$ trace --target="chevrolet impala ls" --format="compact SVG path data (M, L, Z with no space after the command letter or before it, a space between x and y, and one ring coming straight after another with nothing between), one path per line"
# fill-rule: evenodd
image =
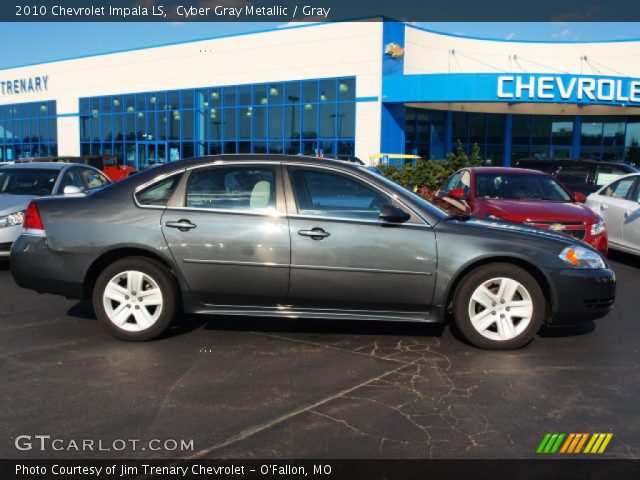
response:
M26 210L22 234L12 246L10 270L21 287L81 299L92 298L95 313L107 330L120 339L134 341L150 340L162 334L181 313L279 317L438 322L451 318L458 330L470 343L483 348L516 348L528 344L542 325L593 320L608 314L614 303L615 277L599 252L575 238L533 227L446 211L362 166L334 160L278 155L224 155L179 161L144 171L84 197L35 199Z

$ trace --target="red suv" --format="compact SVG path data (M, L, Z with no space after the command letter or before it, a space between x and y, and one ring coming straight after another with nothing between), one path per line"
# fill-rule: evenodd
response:
M498 220L512 221L559 232L584 241L606 255L608 244L607 232L602 218L582 204L586 199L582 193L571 193L550 175L539 171L515 168L476 167L459 170L448 179L436 195L436 202L457 208L474 216Z

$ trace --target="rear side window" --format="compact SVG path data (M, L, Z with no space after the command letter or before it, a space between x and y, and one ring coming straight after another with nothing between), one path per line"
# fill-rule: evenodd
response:
M168 203L177 185L181 175L175 175L171 177L154 184L136 193L135 198L140 205L159 206L166 206Z
M586 184L587 179L589 172L589 167L582 165L566 165L561 167L560 171L558 172L557 177L561 182L574 185L579 184Z
M634 176L629 178L625 178L613 183L602 191L601 194L602 195L614 198L622 199L626 199L628 197L636 178Z
M187 188L186 207L222 210L231 210L257 212L275 208L275 172L273 168L262 166L220 166L198 171L191 174Z
M93 170L86 169L82 169L81 174L88 190L101 187L112 182L108 179L102 174Z

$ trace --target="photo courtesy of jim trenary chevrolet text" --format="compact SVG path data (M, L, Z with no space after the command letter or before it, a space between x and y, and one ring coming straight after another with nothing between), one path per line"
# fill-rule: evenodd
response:
M625 0L454 1L308 0L20 0L0 4L0 476L1 480L256 479L394 480L455 479L636 479L640 470L640 330L637 325L640 277L640 11Z

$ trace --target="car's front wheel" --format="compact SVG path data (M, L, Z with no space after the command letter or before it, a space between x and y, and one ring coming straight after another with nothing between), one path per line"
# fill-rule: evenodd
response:
M499 263L486 265L473 270L462 279L454 294L453 311L455 325L468 341L481 348L496 349L512 349L522 347L531 341L541 327L545 316L546 304L544 294L536 279L523 269L515 265Z
M164 266L152 260L142 257L133 257L116 261L103 270L97 279L93 293L93 307L98 318L110 333L120 339L130 341L145 341L158 337L167 329L175 315L178 295L176 285L172 275Z

